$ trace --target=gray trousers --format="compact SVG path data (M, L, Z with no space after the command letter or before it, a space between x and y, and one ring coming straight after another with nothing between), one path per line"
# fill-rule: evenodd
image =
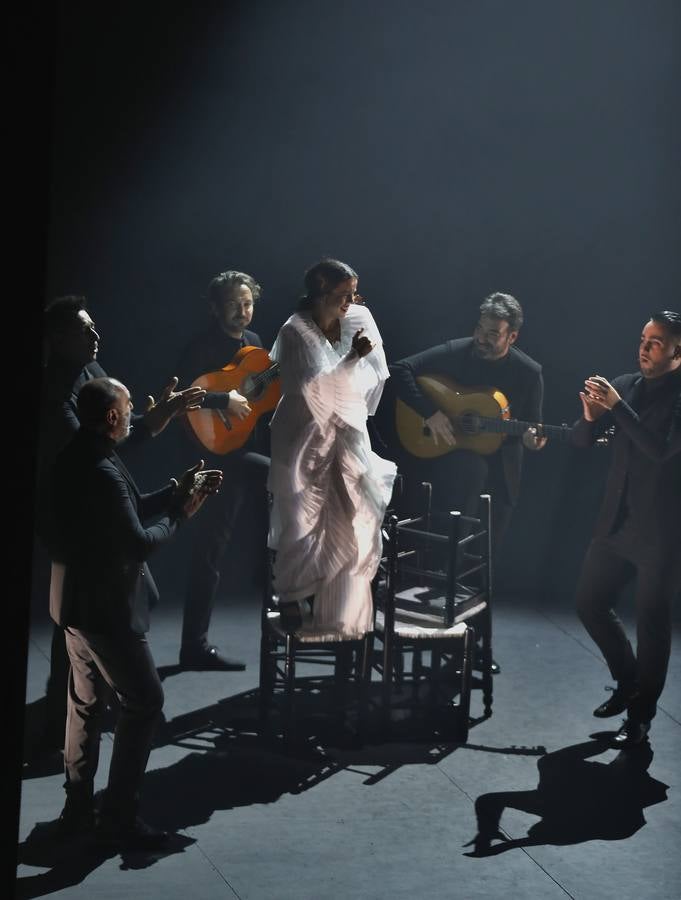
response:
M66 646L71 666L69 680L64 757L67 793L91 794L99 758L101 715L108 692L105 683L115 692L120 703L120 710L116 726L107 790L101 808L102 814L126 822L134 820L139 802L139 794L156 727L163 705L163 690L146 637L131 632L116 635L91 633L68 627L65 631Z

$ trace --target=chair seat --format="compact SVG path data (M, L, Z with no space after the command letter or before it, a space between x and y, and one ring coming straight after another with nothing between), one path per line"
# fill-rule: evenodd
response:
M450 631L443 623L446 600L444 595L434 591L429 587L416 585L395 594L395 622L396 631L401 634L403 629L407 628L425 629L426 633L434 637L433 629L439 629L445 637ZM457 583L452 627L476 616L485 609L487 602L486 594Z
M364 639L364 634L356 635L348 635L334 630L318 630L311 616L304 616L301 627L291 633L297 642L304 644L319 644L334 643L346 641L358 641ZM266 620L267 626L280 640L285 641L288 632L281 623L281 615L275 611L268 611Z
M446 628L442 623L441 617L438 621L432 620L428 621L423 617L424 621L419 624L412 620L402 619L401 610L396 610L396 615L393 632L398 639L430 640L434 639L461 638L465 635L468 626L465 621L460 622ZM375 629L381 635L384 631L384 616L382 610L377 610L376 614Z

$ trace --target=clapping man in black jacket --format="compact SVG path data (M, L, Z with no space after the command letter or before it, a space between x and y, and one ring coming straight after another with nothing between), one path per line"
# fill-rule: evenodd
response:
M95 832L101 840L124 846L149 849L162 846L169 836L146 825L137 815L139 793L163 699L163 689L146 639L150 610L159 596L146 561L150 554L173 535L183 521L196 514L208 495L218 490L223 476L219 470L203 471L203 461L160 490L143 496L114 450L129 435L132 404L127 388L115 379L102 377L87 381L80 390L76 406L81 429L58 456L52 474L53 532L50 541L54 557L64 561L63 585L51 585L51 613L57 624L64 628L70 666L65 749L64 753L67 800L60 819L63 831L73 834L89 828L93 820L93 785L98 762L103 681L116 693L120 706L107 787L100 806ZM156 519L148 528L143 522Z
M592 445L606 426L614 423L613 455L600 516L584 561L577 593L577 608L582 621L603 654L617 686L611 696L593 711L600 719L627 711L627 718L613 739L616 746L624 747L644 742L665 682L671 643L671 611L673 599L681 587L680 521L681 501L681 314L666 310L652 316L642 330L639 348L639 372L617 377L611 383L599 374L588 378L580 395L584 413L572 431L574 443L583 447ZM637 650L633 649L614 610L619 593L631 580L636 579Z

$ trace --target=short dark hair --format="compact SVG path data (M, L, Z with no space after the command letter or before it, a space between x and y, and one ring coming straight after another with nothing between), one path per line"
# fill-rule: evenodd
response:
M79 312L87 309L87 301L85 296L79 295L63 295L55 298L46 305L43 317L43 334L48 340L56 334L64 331L72 327L77 319Z
M516 298L509 294L499 292L495 292L486 297L480 306L480 316L487 316L504 320L508 323L511 332L518 332L523 324L524 318L522 308Z
M664 325L674 338L681 338L681 315L677 312L668 310L664 310L651 314L650 320Z
M358 277L356 272L347 264L339 260L327 257L312 266L305 272L304 281L306 292L299 300L299 309L307 309L311 307L316 299L325 294L328 290L349 279Z
M211 306L216 306L224 300L225 294L231 293L234 287L245 286L251 291L254 301L259 299L261 294L261 287L252 276L246 273L234 270L227 270L213 277L208 285L207 296L208 301Z
M90 430L99 430L106 422L106 415L109 409L116 403L122 387L120 383L114 379L107 377L99 377L85 382L78 393L77 404L78 416L81 427Z

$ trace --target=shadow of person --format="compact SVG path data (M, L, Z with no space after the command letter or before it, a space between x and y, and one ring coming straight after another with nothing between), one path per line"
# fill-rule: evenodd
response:
M480 795L475 804L478 832L474 839L465 846L473 846L473 850L465 855L475 857L495 855L514 848L548 844L559 845L574 844L594 840L621 840L631 836L646 823L643 811L646 807L666 801L668 786L650 776L648 770L653 758L653 752L648 742L620 752L612 761L606 763L589 760L609 748L601 740L591 740L546 754L538 761L539 781L536 790L497 792ZM500 820L505 809L517 809L540 817L540 821L531 826L526 836L513 840L500 830Z
M24 721L22 781L62 773L64 766L63 757L64 733L63 725L55 731L54 714L50 709L47 695L25 705L24 712ZM112 691L106 690L100 725L102 733L114 731L118 707L117 699Z
M184 835L172 834L167 846L161 851L134 851L100 845L91 835L76 837L64 837L59 832L59 821L37 823L27 838L18 846L18 864L49 869L39 874L18 877L15 886L15 900L29 900L59 891L82 883L90 874L107 860L121 854L121 869L138 869L145 868L172 854L182 852L196 841Z

